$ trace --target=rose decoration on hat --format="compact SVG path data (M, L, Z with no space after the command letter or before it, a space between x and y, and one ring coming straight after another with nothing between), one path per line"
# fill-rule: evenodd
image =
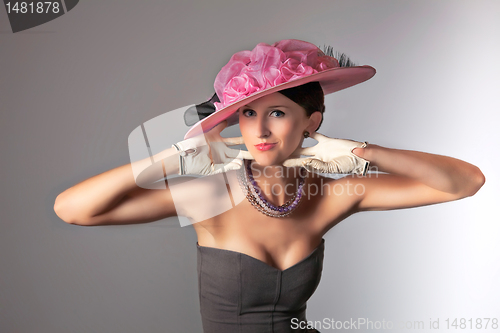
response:
M283 41L270 45L263 43L258 44L252 51L243 51L235 53L227 64L221 70L216 78L214 87L221 102L214 103L217 111L253 94L281 84L332 68L339 67L337 59L327 56L313 44L297 40L292 43Z

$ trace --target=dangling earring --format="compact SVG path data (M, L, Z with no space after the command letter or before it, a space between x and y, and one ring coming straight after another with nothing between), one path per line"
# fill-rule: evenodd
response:
M309 136L309 132L308 131L304 131L303 136L305 137L303 138L308 138Z

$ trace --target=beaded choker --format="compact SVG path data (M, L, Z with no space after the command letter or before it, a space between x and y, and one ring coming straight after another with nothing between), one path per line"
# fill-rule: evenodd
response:
M258 210L265 215L273 217L285 217L291 214L298 206L302 197L302 191L305 180L305 176L302 175L302 169L299 170L300 181L296 192L293 198L292 198L284 204L280 206L276 206L265 199L262 191L253 177L250 160L244 160L244 166L238 171L238 182L243 192L250 203Z

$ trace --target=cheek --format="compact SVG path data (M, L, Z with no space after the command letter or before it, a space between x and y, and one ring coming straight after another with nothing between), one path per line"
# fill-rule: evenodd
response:
M244 137L248 135L248 127L245 122L246 121L242 121L240 117L239 124L239 128L242 135Z
M292 150L296 149L296 148L300 142L301 138L301 128L298 122L289 122L282 124L278 127L277 127L276 131L279 132L279 136L283 141L284 145Z
M250 128L245 121L242 121L240 117L239 126L240 132L242 137L243 137L244 144L247 148L248 149L247 143L250 142L251 142L251 130Z

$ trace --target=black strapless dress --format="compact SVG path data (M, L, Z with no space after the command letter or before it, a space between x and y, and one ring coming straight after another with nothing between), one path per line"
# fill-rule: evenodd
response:
M298 324L306 322L305 310L307 301L316 289L320 281L323 266L324 250L324 238L320 245L308 256L298 263L282 271L243 253L197 245L197 263L200 305L204 333L257 333L318 332L314 330L300 329Z

